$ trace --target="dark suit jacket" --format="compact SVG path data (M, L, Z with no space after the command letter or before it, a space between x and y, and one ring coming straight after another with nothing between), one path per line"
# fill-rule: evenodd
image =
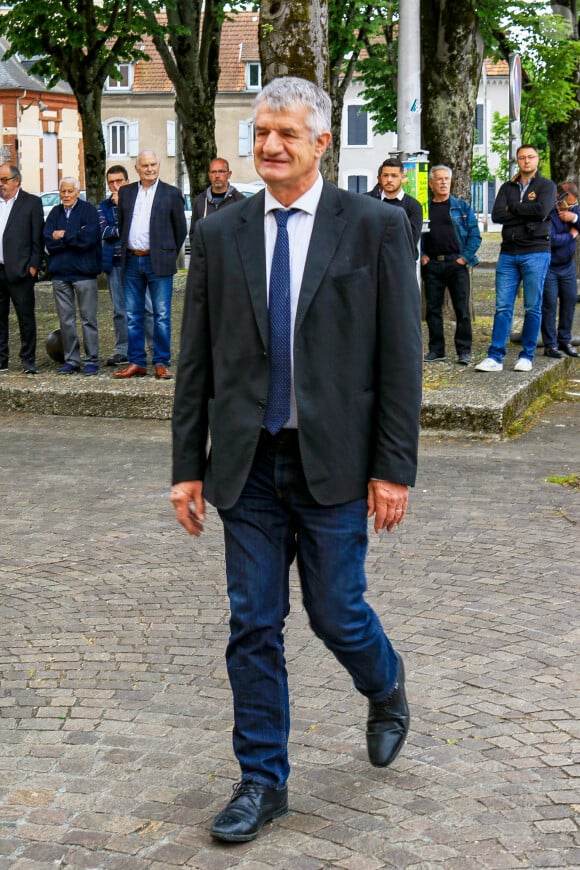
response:
M29 268L34 267L38 271L41 265L44 249L43 227L44 223L42 203L39 197L28 193L20 189L12 208L3 235L3 246L4 264L7 280L11 283L21 281L30 277Z
M310 492L320 504L338 504L366 496L370 477L411 485L415 481L422 372L420 297L415 268L415 247L405 212L325 184L315 219L297 310L294 339L294 375L301 457ZM248 476L261 431L268 389L268 322L264 232L264 192L224 209L219 220L200 221L196 226L187 286L173 418L173 482L204 479L204 496L223 509L235 503ZM211 433L211 453L206 460L208 426Z
M150 226L150 255L152 268L156 276L167 276L175 274L177 270L177 257L187 234L187 225L184 211L185 205L183 196L177 188L159 180L152 207ZM122 248L122 268L124 269L126 260L129 232L139 186L138 181L120 188L119 195L118 221Z

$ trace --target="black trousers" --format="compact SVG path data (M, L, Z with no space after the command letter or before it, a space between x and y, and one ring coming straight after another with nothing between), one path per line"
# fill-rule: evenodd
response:
M455 348L458 355L471 352L472 338L472 328L469 308L470 286L468 267L455 262L430 260L422 269L426 301L426 318L429 335L429 350L441 355L445 355L445 345L443 311L445 288L448 288L456 317Z
M18 320L21 344L20 351L20 357L23 362L35 363L37 335L36 331L34 281L32 276L16 282L8 282L4 266L0 264L0 367L7 367L9 358L9 317L10 301L12 301Z

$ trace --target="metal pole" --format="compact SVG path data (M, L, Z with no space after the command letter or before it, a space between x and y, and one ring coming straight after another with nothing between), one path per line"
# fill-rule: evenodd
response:
M398 149L403 159L406 155L415 153L421 149L421 92L420 69L420 0L400 0L398 48L397 125Z

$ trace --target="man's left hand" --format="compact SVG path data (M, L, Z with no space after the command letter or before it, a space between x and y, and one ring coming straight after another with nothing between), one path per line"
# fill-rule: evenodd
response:
M403 521L408 505L408 486L381 480L370 480L368 486L368 516L375 516L374 528L378 534L384 527L390 532Z

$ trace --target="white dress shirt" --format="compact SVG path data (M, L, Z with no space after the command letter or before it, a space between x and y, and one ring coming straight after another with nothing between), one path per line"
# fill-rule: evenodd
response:
M159 179L157 179L155 183L149 187L145 187L139 182L137 196L134 207L128 238L128 246L129 250L150 251L150 224L153 201L156 193Z
M284 428L297 428L298 423L294 385L294 329L299 296L316 212L321 196L323 185L323 177L319 174L313 186L294 202L290 208L301 210L290 218L287 225L290 254L291 333L291 359L292 363L291 382L291 408L290 417ZM273 211L277 209L288 210L265 188L265 242L267 285L269 289L271 266L277 233L277 226Z

